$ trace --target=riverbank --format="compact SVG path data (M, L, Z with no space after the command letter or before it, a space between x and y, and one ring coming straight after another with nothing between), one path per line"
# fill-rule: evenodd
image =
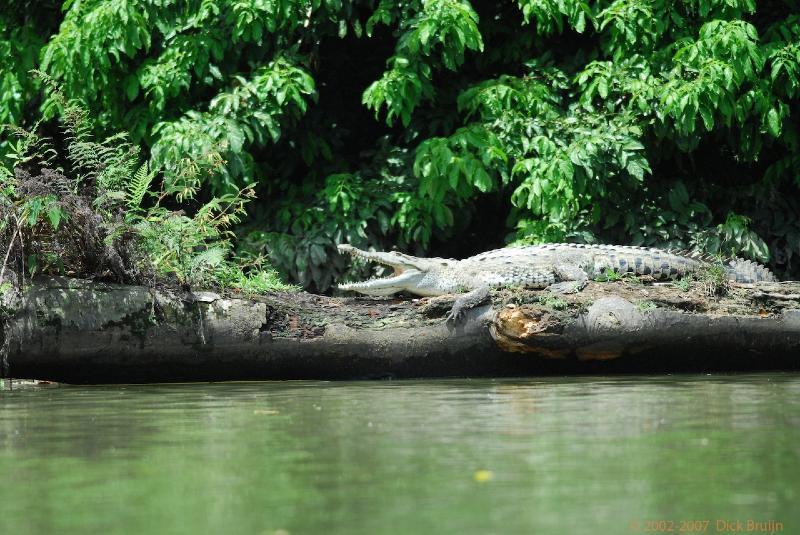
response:
M767 284L756 287L730 287L724 296L708 297L702 285L653 285L636 281L594 282L577 294L556 297L546 292L507 290L495 292L491 302L471 310L464 323L454 326L444 320L453 298L415 299L334 298L298 292L279 292L253 297L108 284L68 278L39 279L21 295L1 334L3 376L80 383L202 381L280 379L341 379L427 377L527 376L531 375L705 371L788 370L800 369L800 283Z

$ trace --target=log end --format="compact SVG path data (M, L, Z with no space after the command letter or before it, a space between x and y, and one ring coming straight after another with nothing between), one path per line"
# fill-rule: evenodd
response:
M564 348L548 347L548 342L552 342L559 338L563 329L563 321L553 312L545 308L530 306L505 308L498 312L490 326L490 333L495 342L503 351L510 352L535 353L548 358L566 358L570 352Z

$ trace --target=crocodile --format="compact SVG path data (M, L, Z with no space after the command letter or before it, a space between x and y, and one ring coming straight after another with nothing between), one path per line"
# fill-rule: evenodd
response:
M706 269L713 264L710 257L694 253L633 246L559 243L491 250L462 260L418 257L398 252L375 252L361 250L345 243L338 246L339 252L394 268L394 273L388 277L337 285L339 289L374 296L387 296L402 291L421 296L435 296L449 294L463 294L453 305L447 320L458 320L466 310L485 300L491 288L506 286L520 286L535 289L546 289L555 293L569 293L581 290L589 281L611 270L621 274L627 273L639 276L650 276L656 279L675 279ZM766 267L748 260L734 258L722 261L728 280L740 283L773 282L777 279Z

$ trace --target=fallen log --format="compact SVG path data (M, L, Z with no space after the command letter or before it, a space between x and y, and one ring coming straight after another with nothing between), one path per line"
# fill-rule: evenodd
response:
M648 285L632 282L592 283L581 293L556 298L544 291L504 290L495 292L491 302L470 311L465 321L454 328L443 319L453 298L406 299L333 298L302 293L281 293L252 297L120 285L65 278L53 278L34 282L22 294L5 298L6 316L0 327L0 373L3 377L34 378L74 383L186 381L190 380L333 379L474 376L510 376L587 373L771 370L800 368L800 283L771 283L752 288L734 287L723 297L707 298L698 284L684 291L670 285Z

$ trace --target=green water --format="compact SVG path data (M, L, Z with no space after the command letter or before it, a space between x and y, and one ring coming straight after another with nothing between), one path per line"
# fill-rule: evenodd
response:
M146 386L9 388L7 381L0 393L0 534L172 533L176 534L439 533L644 533L648 520L671 522L675 533L685 520L710 520L705 533L719 533L717 521L780 520L785 533L800 533L800 375L770 375L368 382L337 383L315 382L196 384Z

